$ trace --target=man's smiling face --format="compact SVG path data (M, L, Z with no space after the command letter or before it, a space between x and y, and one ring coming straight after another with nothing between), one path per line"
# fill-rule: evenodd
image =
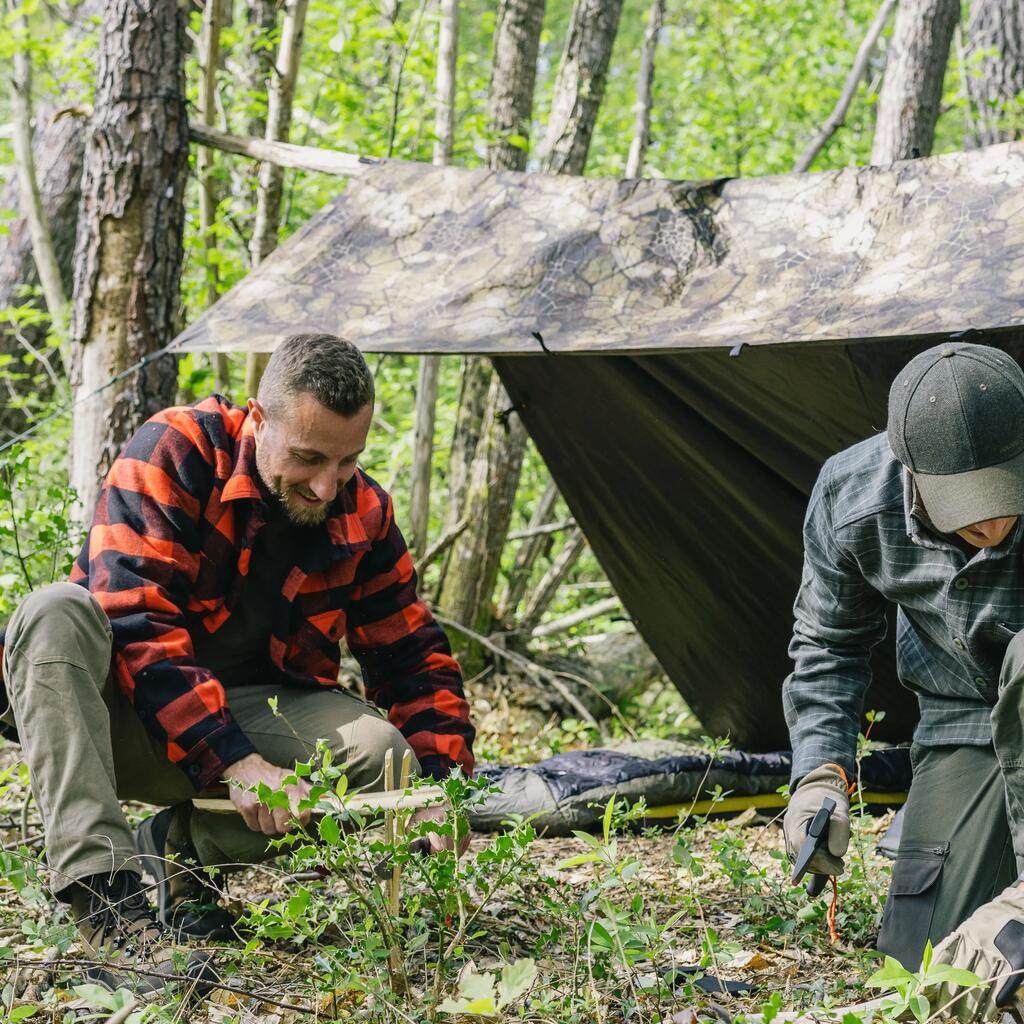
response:
M313 526L323 522L338 490L346 485L356 471L358 457L364 449L373 414L373 404L368 403L350 418L331 411L308 393L299 393L282 414L269 418L258 400L249 399L248 405L254 426L257 470L265 485L280 501L290 521L298 525Z

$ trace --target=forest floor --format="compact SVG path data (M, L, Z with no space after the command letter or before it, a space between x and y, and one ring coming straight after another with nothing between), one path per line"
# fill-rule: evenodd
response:
M38 1020L199 1021L274 1024L327 1019L378 1021L690 1021L685 1010L731 1016L854 1003L876 995L862 985L880 964L872 948L888 883L889 864L874 852L887 818L856 817L850 869L839 890L836 942L831 941L825 917L828 895L814 901L787 883L779 824L750 811L730 820L692 819L669 829L645 830L626 808L611 808L604 833L588 838L538 838L527 823L502 836L476 835L463 859L409 859L404 872L400 911L395 915L368 867L385 850L379 828L351 836L320 833L321 843L294 845L291 857L233 874L226 886L231 905L248 914L238 942L216 947L225 990L133 1007L127 991L111 996L85 984L74 933L48 893L37 809L27 798L27 781L17 745L0 750L0 1021ZM569 746L602 741L575 723L480 737L490 759L533 760ZM710 978L742 983L747 992L709 994ZM389 945L401 944L400 970L389 969ZM129 818L145 817L152 809L128 804Z

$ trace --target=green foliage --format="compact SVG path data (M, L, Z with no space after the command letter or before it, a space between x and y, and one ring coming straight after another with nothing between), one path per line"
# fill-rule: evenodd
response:
M884 1021L909 1020L911 1015L921 1024L925 1023L942 1005L932 1006L937 994L941 994L944 985L968 988L982 984L982 979L972 972L946 964L933 963L931 943L927 943L921 967L917 972L908 971L892 958L887 956L881 969L874 973L865 984L870 987L883 989L890 993L883 1002L882 1013Z

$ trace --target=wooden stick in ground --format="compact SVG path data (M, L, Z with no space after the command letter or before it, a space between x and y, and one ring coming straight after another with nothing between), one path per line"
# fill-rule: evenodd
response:
M407 794L400 791L347 794L343 799L326 792L319 801L328 813L337 813L345 810L368 811L413 811L425 806L442 805L446 800L446 795L440 785L420 788ZM238 813L230 798L207 798L197 797L191 802L196 810L227 814Z
M399 863L396 859L392 872L391 880L393 908L396 914L400 908L400 876L401 868ZM404 791L408 785L410 780L412 756L411 751L407 749L404 753L399 778L399 791ZM406 830L405 814L397 813L394 820L395 844L397 848L403 841Z
M820 151L835 132L843 123L859 84L867 69L872 51L888 20L896 4L896 0L884 0L859 48L852 68L848 76L841 95L827 121L808 144L794 166L794 172L801 173L807 171Z

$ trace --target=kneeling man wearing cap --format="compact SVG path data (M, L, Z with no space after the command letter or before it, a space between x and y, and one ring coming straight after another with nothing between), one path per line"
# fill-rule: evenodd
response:
M837 801L827 849L818 852L810 870L839 876L849 840L849 798L858 730L870 676L869 653L885 634L887 605L897 606L897 661L900 680L918 695L921 715L911 753L914 773L878 947L915 970L929 941L936 945L935 959L971 970L990 983L962 992L951 1010L963 1019L982 1019L1011 1001L1024 961L1024 623L1024 371L1009 355L984 345L948 343L914 357L891 385L887 430L827 460L811 495L804 531L805 556L790 652L795 668L784 684L784 703L793 749L792 794L785 818L786 845L794 858L825 796Z

